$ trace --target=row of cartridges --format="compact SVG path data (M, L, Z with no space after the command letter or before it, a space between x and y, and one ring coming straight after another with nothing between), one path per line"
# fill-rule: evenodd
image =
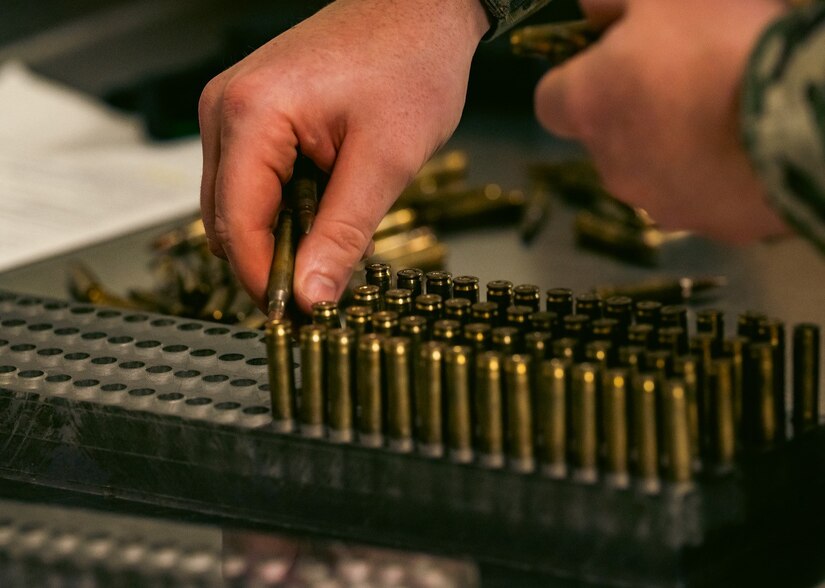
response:
M293 327L289 320L269 321L266 332L272 412L277 428L301 435L478 465L563 478L657 491L663 481L686 484L696 475L730 470L739 454L768 449L819 425L819 328L812 324L798 324L793 331L792 418L786 411L786 346L784 324L753 311L738 316L734 336L725 336L724 314L715 310L698 310L692 336L686 307L615 296L604 300L595 294L575 294L561 287L543 292L536 286L494 280L486 285L486 300L481 302L478 278L412 269L398 270L394 287L389 265L373 264L366 268L366 284L353 288L349 304L341 312L335 302L316 303L311 324L297 328L300 386L295 384Z

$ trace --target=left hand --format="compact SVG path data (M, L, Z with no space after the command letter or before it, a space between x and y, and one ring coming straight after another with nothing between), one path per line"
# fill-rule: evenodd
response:
M739 137L740 87L749 54L761 31L786 8L780 0L581 0L582 6L592 22L609 26L599 43L543 77L536 90L536 113L543 126L558 135L577 139L589 150L608 190L631 204L645 208L665 228L690 229L734 244L780 234L788 229L766 202L764 189L750 164Z

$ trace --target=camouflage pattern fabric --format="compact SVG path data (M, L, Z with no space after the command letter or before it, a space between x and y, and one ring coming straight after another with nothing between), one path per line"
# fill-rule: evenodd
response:
M485 37L487 40L493 38L504 32L522 20L547 4L551 0L481 0L491 18L491 28Z
M805 8L793 10L775 22L764 32L751 56L744 81L742 110L742 125L745 145L767 190L771 204L782 213L789 222L825 250L825 4L819 2Z

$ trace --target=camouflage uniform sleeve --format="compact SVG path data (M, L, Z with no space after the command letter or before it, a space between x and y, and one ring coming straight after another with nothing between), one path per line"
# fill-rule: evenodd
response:
M494 38L550 2L550 0L481 0L481 2L489 14L492 26L485 38L488 39Z
M819 2L806 7L789 12L771 25L762 35L751 56L743 85L742 124L745 145L766 188L770 201L796 229L825 250L825 3Z

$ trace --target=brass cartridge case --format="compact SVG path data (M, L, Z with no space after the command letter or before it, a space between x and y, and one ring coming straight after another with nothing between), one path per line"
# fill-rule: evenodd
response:
M537 386L536 404L537 408L537 418L536 423L539 459L542 473L554 478L564 478L567 473L567 443L568 433L567 422L569 379L569 362L558 359L541 361Z
M632 324L628 329L628 344L635 346L639 346L643 348L648 349L652 347L655 331L655 327L651 324L643 323Z
M507 403L507 423L509 465L511 469L522 472L529 472L535 469L534 445L534 431L532 419L531 376L531 366L530 357L525 355L509 355L504 360Z
M661 327L656 332L656 348L660 350L669 351L674 357L682 355L688 352L686 337L684 330L680 327Z
M656 328L660 325L660 317L662 306L661 302L641 300L636 303L635 310L635 320L637 324L649 324Z
M664 448L667 455L667 480L673 483L682 484L690 482L692 478L692 462L688 415L687 397L683 383L678 380L669 380L665 383L663 398L664 409L663 414Z
M498 306L495 302L476 302L471 307L471 318L472 322L483 322L494 326L498 324L499 311Z
M463 336L461 323L457 321L449 319L441 319L433 322L432 337L434 340L453 345L460 344Z
M550 312L554 312L558 317L562 317L573 314L573 295L572 290L565 288L554 288L547 290L546 295L545 309Z
M371 320L373 312L371 306L352 305L345 309L344 314L344 320L346 328L351 329L355 337L359 337L367 333L371 332L372 324Z
M420 453L430 457L441 457L444 453L444 424L442 411L443 395L443 372L444 344L434 341L428 341L421 344L418 353L415 381L416 431L417 446Z
M359 338L357 345L356 370L356 390L357 404L356 408L358 437L360 444L372 447L379 447L383 445L383 408L382 386L383 382L382 363L382 346L386 338L378 334L368 334Z
M424 272L422 270L415 268L407 268L398 271L396 275L396 288L409 290L412 294L412 299L415 300L415 298L423 293Z
M381 310L382 302L382 298L380 289L378 286L370 284L364 284L354 288L352 292L355 305L369 307L373 312L377 312Z
M696 331L710 333L714 336L714 356L718 356L722 351L725 334L724 315L722 311L715 309L703 309L696 312Z
M291 341L292 326L290 321L283 319L267 321L265 328L265 338L267 352L271 407L274 424L280 431L292 431L294 427L295 409L294 411L295 389L292 339Z
M300 400L298 415L301 433L306 436L313 437L323 437L325 432L324 428L325 420L325 363L326 327L319 325L304 325L299 331L301 383Z
M441 318L443 302L441 296L434 294L423 294L418 296L414 300L414 304L415 314L422 316L426 318L429 326L432 327L433 323Z
M279 213L273 258L272 258L266 293L267 299L267 315L269 319L279 320L284 318L287 303L292 296L294 267L297 238L292 211L290 208L285 208Z
M614 346L618 346L622 340L619 331L620 327L619 323L616 319L606 318L592 320L591 326L591 337L595 340L606 340L611 342Z
M340 329L332 329L327 332L327 360L328 432L330 440L337 442L348 443L353 441L354 437L355 409L355 332L347 327Z
M659 476L659 462L657 432L657 398L659 386L659 376L651 373L640 373L634 378L633 387L633 448L636 460L636 472L640 481L641 489L646 492L653 492L658 491L660 485Z
M513 291L513 304L516 306L524 306L528 307L534 312L539 311L541 299L541 291L538 286L531 284L516 285Z
M399 334L409 339L411 360L413 366L417 365L418 351L422 343L428 339L430 330L428 326L427 321L424 317L416 315L412 315L401 318L399 322Z
M472 304L467 298L452 298L444 302L443 309L443 316L447 319L455 320L463 325L470 321L471 308Z
M491 345L492 332L492 328L488 323L480 322L475 323L468 323L463 328L463 335L465 344L469 345L475 353L480 353L489 350Z
M522 338L519 329L512 327L500 326L502 327L496 327L491 330L491 344L493 349L505 355L513 354L520 352L522 345Z
M603 303L602 299L599 295L592 293L583 293L576 297L575 304L575 314L588 316L592 321L603 317Z
M392 275L392 271L390 265L383 263L372 263L365 266L366 284L375 286L379 288L379 294L383 297L387 291L391 289Z
M591 320L587 315L581 314L565 315L562 320L563 337L575 338L584 341L590 339L591 335Z
M686 334L688 332L687 309L684 305L665 305L660 308L659 317L659 327L681 327Z
M603 379L602 402L602 430L604 434L604 449L606 476L608 483L620 487L625 487L629 485L629 442L628 406L630 385L627 369L612 369L606 371Z
M413 393L412 367L413 363L410 340L405 337L393 337L384 340L384 352L386 371L387 395L386 399L387 409L387 436L390 449L401 452L411 452L414 446L413 437L413 411L412 407Z
M517 328L523 333L529 329L529 317L533 311L530 307L524 306L510 306L506 311L505 325Z
M503 363L502 356L496 352L482 352L476 356L476 393L475 397L476 431L479 463L486 467L496 468L503 467L505 460L504 448L503 399Z
M738 439L742 440L744 435L743 398L744 392L747 351L751 341L746 337L736 336L725 340L723 343L723 349L726 356L730 358L732 373L733 404L735 425Z
M453 282L451 273L444 271L431 271L426 274L426 293L440 296L443 302L453 297Z
M730 469L733 465L736 452L736 441L737 437L733 398L733 372L731 359L714 359L710 381L712 392L713 405L711 413L712 417L712 459L717 468L724 471Z
M586 343L584 347L584 361L591 363L599 367L599 369L604 370L615 365L614 357L615 353L614 347L612 342L608 340L595 340Z
M312 304L312 320L313 324L323 326L329 328L340 328L341 324L337 302L331 301L320 301Z
M768 318L765 314L757 311L750 310L742 313L737 317L737 326L736 331L738 336L747 338L754 341L758 339L758 327L760 322Z
M450 459L459 463L470 463L473 459L473 434L471 396L472 350L466 346L453 345L446 347L444 355L444 362L447 408L447 439Z
M453 296L456 298L462 298L468 300L472 305L479 301L479 279L474 276L468 276L458 276L453 279Z
M559 319L555 313L548 311L537 311L529 315L530 330L550 333L553 336L559 332Z
M398 332L399 322L399 315L395 311L387 310L374 313L371 318L372 329L372 333L389 337L395 336Z
M774 353L770 343L764 342L756 342L749 345L749 355L746 365L746 385L744 390L743 407L743 416L745 420L745 431L746 441L750 447L759 448L772 445L782 438L784 431L784 422L780 420L777 405L780 400L780 395L775 388L775 376Z
M635 345L626 345L618 348L617 357L617 362L619 366L628 369L632 373L636 373L643 370L644 362L644 356L646 352L645 348Z
M386 310L396 312L400 318L406 316L412 313L412 304L413 300L411 291L402 288L391 289L386 292L384 296L384 305Z
M619 343L621 344L626 341L627 331L633 320L633 302L632 298L625 296L611 296L605 300L604 311L604 317L618 321Z
M552 346L552 357L564 360L572 363L578 360L581 354L580 349L581 345L578 339L566 337L553 341Z
M779 431L780 438L785 439L785 429L784 424L787 419L787 414L785 401L786 395L786 336L784 323L776 319L763 319L758 323L757 332L758 339L769 343L773 351L774 359L774 390L777 397L776 408L778 421L783 424Z
M817 426L819 422L820 340L820 331L817 325L804 323L795 326L793 332L793 414L794 434L798 435Z
M708 449L710 445L711 417L712 395L711 397L710 374L712 370L714 340L714 335L706 333L698 333L691 338L691 353L696 359L698 383L697 390L697 401L699 413L699 427L702 432L700 442L701 447L703 451Z
M495 280L487 283L486 288L486 301L493 302L498 306L498 317L504 317L506 313L506 309L513 304L514 287L512 282L505 280Z
M599 372L597 366L586 363L582 363L573 366L571 376L572 451L575 469L574 476L578 480L588 482L595 482L598 476L597 468L598 464L598 438L597 401L599 381Z
M708 399L714 405L716 400L712 391L707 392L702 389L701 384L713 388L709 378L701 378L698 360L692 356L679 356L674 359L674 374L682 383L684 387L688 418L688 427L690 438L690 444L691 454L694 459L694 467L698 469L702 446L701 433L703 429L710 429L712 426L711 422L701 423L699 410L700 396Z
M673 357L672 352L660 350L647 350L644 355L644 371L655 373L662 379L670 377L673 372Z

